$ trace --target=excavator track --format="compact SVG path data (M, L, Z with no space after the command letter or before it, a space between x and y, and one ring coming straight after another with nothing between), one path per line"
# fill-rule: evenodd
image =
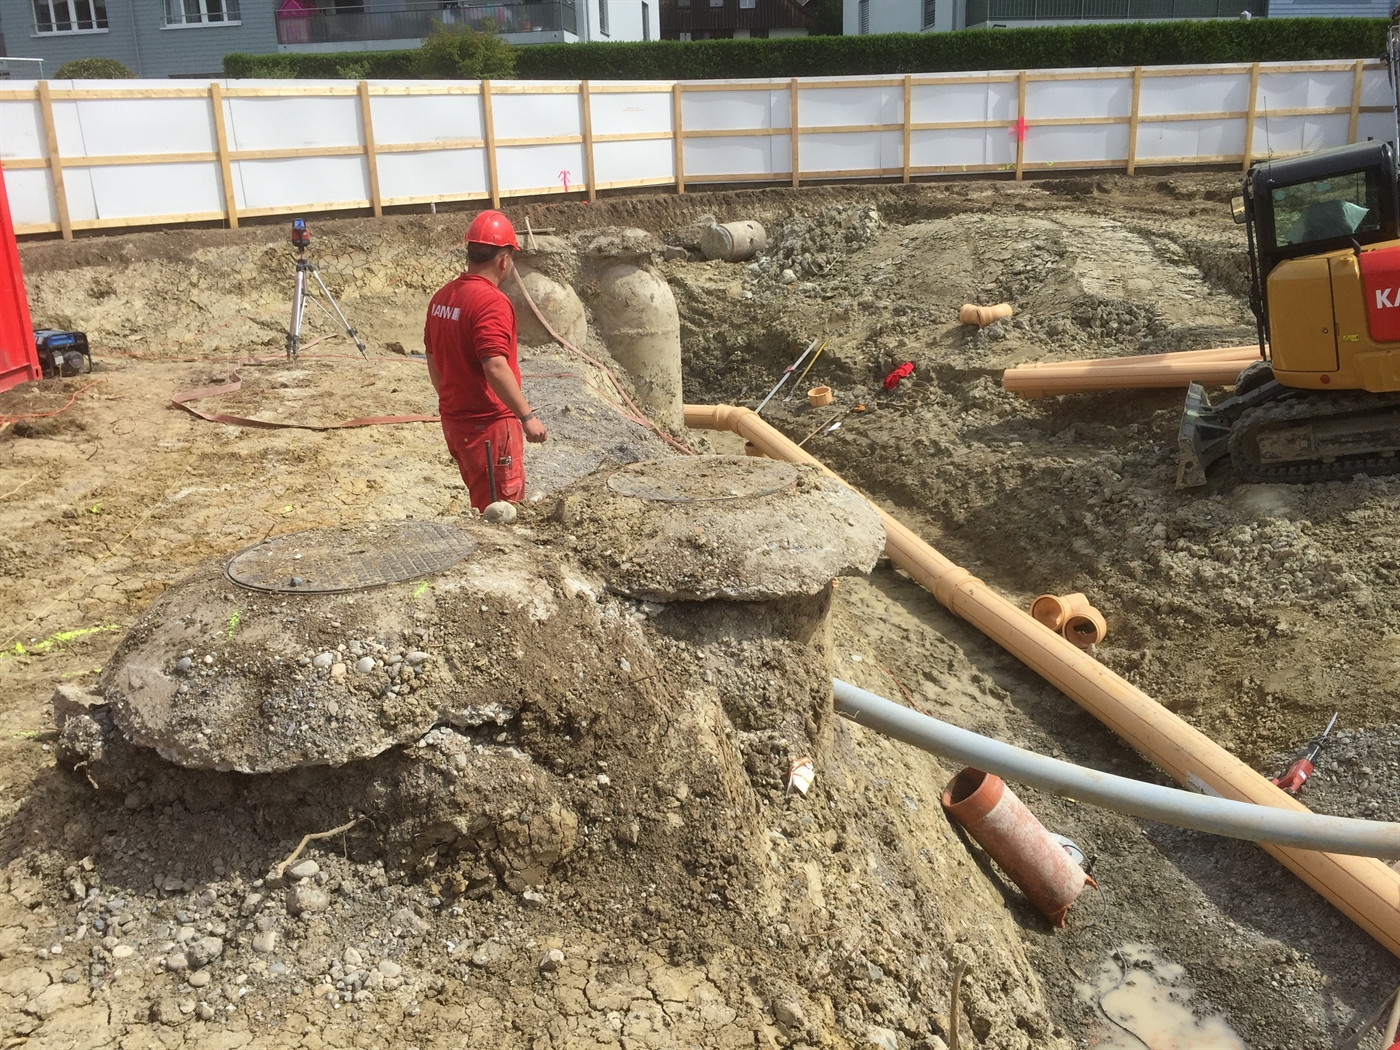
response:
M1254 482L1298 483L1325 480L1349 479L1358 473L1377 476L1400 473L1400 394L1301 394L1290 390L1290 396L1245 409L1231 429L1228 450L1236 472Z

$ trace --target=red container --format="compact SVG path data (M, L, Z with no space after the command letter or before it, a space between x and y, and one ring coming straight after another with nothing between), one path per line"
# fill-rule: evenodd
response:
M1054 926L1064 927L1066 913L1087 884L1095 884L999 777L969 767L960 772L948 785L941 796L944 810L974 837Z
M3 174L0 167L0 392L20 383L39 379L42 375L35 347L33 330Z

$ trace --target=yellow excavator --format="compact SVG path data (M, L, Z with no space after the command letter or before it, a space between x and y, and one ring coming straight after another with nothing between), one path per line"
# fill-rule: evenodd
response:
M1258 162L1247 171L1241 196L1231 202L1235 220L1246 228L1251 280L1250 303L1257 321L1261 359L1240 373L1233 396L1213 406L1200 383L1191 383L1180 430L1179 489L1203 485L1210 465L1228 456L1236 472L1251 481L1295 483L1400 472L1400 218L1395 151L1392 143L1369 141L1295 157Z

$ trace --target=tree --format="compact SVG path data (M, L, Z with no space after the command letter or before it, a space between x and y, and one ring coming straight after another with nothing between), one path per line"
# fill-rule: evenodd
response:
M72 60L60 66L54 75L56 79L131 79L136 77L135 73L122 62L111 58L94 57Z
M480 32L466 26L449 27L438 23L415 56L414 65L420 77L431 79L495 79L513 77L515 68L515 49L492 31Z

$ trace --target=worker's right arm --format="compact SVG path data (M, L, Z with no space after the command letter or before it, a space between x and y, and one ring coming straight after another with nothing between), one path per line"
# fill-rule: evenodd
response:
M481 362L482 368L489 385L498 398L521 420L526 440L532 443L540 443L547 439L547 430L542 422L535 418L529 404L516 380L506 357L497 355L484 358Z
M440 390L441 374L435 364L431 342L429 336L429 328L425 323L424 336L425 359L430 380L435 391Z

